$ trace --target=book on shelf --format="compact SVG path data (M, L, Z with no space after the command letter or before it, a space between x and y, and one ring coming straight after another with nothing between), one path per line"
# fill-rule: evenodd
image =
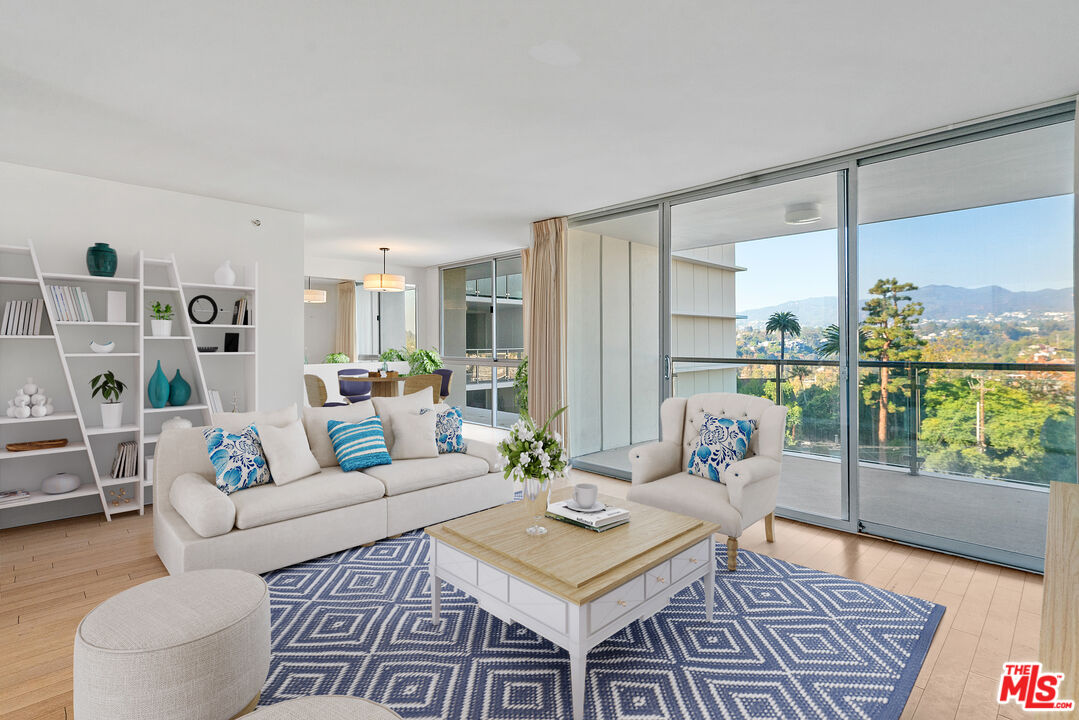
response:
M249 311L248 299L246 295L235 301L233 310L232 325L247 325L251 323L251 314Z
M212 413L222 413L223 409L220 394L217 390L211 389L207 392L209 393L208 402L209 408Z
M12 300L5 303L2 325L0 325L0 335L40 335L41 320L44 313L44 301L39 298L28 300Z
M132 477L137 474L139 453L138 444L136 441L126 441L118 444L110 475L113 478L123 478Z
M49 285L47 289L53 302L56 313L57 319L64 322L93 322L94 318L90 301L86 292L80 287L61 285Z
M547 515L553 518L591 529L596 530L604 530L629 521L630 515L628 510L607 505L603 510L588 513L576 511L569 508L566 501L559 501L550 504L547 509Z
M0 504L12 502L28 497L31 494L27 491L18 489L12 490L0 491Z

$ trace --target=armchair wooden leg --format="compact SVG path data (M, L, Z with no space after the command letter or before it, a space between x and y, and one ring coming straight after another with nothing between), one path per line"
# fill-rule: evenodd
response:
M738 545L738 539L734 537L729 537L727 541L727 550L728 560L727 565L729 571L735 571L736 569Z
M769 542L774 542L774 512L767 515L764 517L766 541Z

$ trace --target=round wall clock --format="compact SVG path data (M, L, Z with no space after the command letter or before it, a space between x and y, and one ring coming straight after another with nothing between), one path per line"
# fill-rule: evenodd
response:
M191 321L197 324L209 324L213 323L219 312L216 302L209 295L199 295L192 298L188 305L188 311Z

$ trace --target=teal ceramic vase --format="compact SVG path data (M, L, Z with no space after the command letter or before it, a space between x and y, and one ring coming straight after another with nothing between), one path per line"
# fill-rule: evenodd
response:
M169 390L168 401L170 405L177 406L185 405L189 401L191 394L191 388L188 382L182 377L178 369L175 375L169 386Z
M166 376L162 370L160 361L158 361L156 369L152 375L148 384L147 390L149 402L153 408L160 408L165 407L168 402L170 394L170 385Z
M93 246L87 249L86 258L87 267L90 275L94 276L109 277L114 277L117 267L117 252L106 243L95 243Z

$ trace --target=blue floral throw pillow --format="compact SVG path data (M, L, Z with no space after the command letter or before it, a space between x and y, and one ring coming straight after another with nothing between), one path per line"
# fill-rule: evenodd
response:
M700 428L697 445L691 456L687 469L690 474L721 482L721 473L730 465L745 457L753 430L752 421L720 417L705 413L703 422Z
M459 407L452 407L437 414L435 436L438 453L440 454L465 452L467 447L464 441L462 432L463 422L462 412ZM433 410L429 408L420 409L420 414L424 414Z
M379 416L374 416L355 422L347 422L331 420L327 422L328 432L340 467L345 471L351 471L379 465L391 464L391 458L387 448L383 428Z
M239 434L229 434L219 427L208 428L203 431L210 459L215 469L217 487L226 494L271 482L272 478L256 428L252 425L247 427Z

